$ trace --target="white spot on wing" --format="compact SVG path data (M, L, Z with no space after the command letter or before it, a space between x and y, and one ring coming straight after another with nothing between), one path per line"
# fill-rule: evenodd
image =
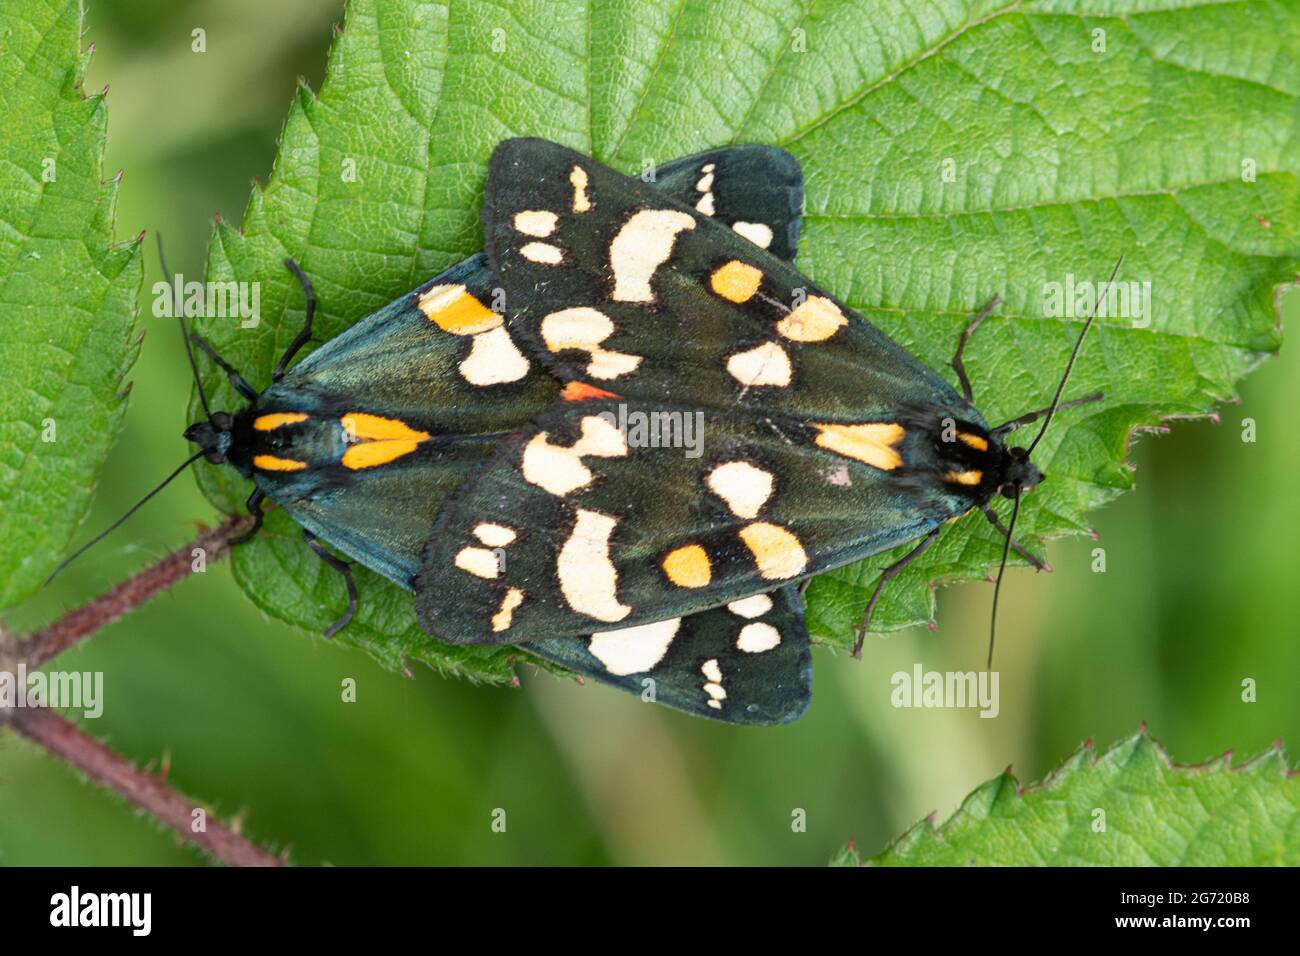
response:
M574 530L559 552L556 567L562 593L571 610L601 621L615 623L631 613L631 608L619 602L617 595L617 571L610 557L609 541L618 521L609 515L578 508Z
M472 385L483 386L518 381L526 376L529 370L529 361L513 342L504 325L473 336L470 354L458 365L462 377Z
M591 357L585 372L593 378L608 380L634 371L643 359L639 356L604 349L599 345L614 332L614 324L605 314L596 309L584 306L561 310L549 314L542 320L541 333L549 351L554 353L569 349L587 351Z
M454 561L456 567L478 577L486 579L495 579L499 573L499 564L497 556L493 551L484 548L472 547L464 547L456 555Z
M546 238L554 232L558 222L558 216L553 212L542 210L525 210L516 214L514 218L514 228L518 231L527 235L539 238Z
M721 701L726 699L727 694L722 685L723 677L717 659L708 659L701 667L701 671L706 679L703 689L708 696L707 705L713 709L721 710L722 706Z
M761 653L771 650L779 645L781 640L780 633L777 628L765 622L753 621L743 627L738 637L736 645L739 650L748 653Z
M554 445L549 440L549 433L541 432L534 436L525 447L522 458L522 470L525 480L557 496L563 496L590 483L593 474L581 460L584 455L609 458L627 456L628 448L622 433L605 419L595 415L584 417L581 422L581 437L571 446Z
M773 602L770 596L766 594L756 594L749 597L733 601L727 605L729 611L743 618L752 619L760 617L767 613L773 607Z
M771 473L748 462L742 461L733 461L716 466L709 474L706 480L708 487L725 502L735 516L750 519L755 518L771 496L774 488L774 479Z
M758 246L765 249L769 247L773 239L773 231L769 226L763 223L757 223L738 221L733 224L732 228L736 233Z
M560 247L547 243L534 241L526 244L520 248L519 252L525 258L533 262L546 265L559 265L563 260L563 255Z
M790 384L792 376L792 366L788 355L781 346L773 342L767 342L748 350L732 355L727 362L727 368L732 377L745 386L771 386L784 387Z
M613 631L596 632L591 637L588 650L602 663L610 674L622 676L649 671L662 660L680 628L681 618L675 618Z
M511 587L503 598L498 610L491 619L491 624L494 632L500 632L506 630L511 626L514 610L523 602L524 592L517 588Z
M633 214L611 242L609 254L615 281L613 295L614 301L654 302L650 280L657 268L671 256L678 232L695 228L695 220L688 214L675 210L643 209Z
M513 543L517 536L516 531L506 526L489 522L482 522L473 529L473 533L481 542L489 547L505 547Z
M573 197L572 208L574 213L584 213L590 210L592 206L587 191L589 179L586 170L576 164L570 172L569 181L573 189Z

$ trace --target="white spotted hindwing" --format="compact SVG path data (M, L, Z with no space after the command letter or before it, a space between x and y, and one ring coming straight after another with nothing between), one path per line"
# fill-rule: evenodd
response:
M733 227L705 215L700 203L681 203L572 150L543 140L514 138L499 145L490 162L484 210L487 255L505 295L510 328L531 355L563 379L583 381L622 396L711 409L748 408L808 420L852 424L877 421L910 402L946 411L958 419L983 425L982 416L936 374L873 325ZM717 187L705 174L696 187Z
M931 433L889 420L854 429L735 410L727 413L613 398L561 401L525 430L502 440L491 460L454 496L435 525L416 586L418 615L426 630L454 643L513 643L636 625L691 614L813 575L909 541L969 509L980 487L940 480L927 469L944 467Z
M768 593L756 594L712 610L632 628L603 631L581 637L545 638L526 644L529 653L660 704L695 715L732 723L765 725L785 723L801 717L811 697L812 670L809 638L797 589L793 585Z
M315 350L260 396L259 409L274 426L264 437L281 445L274 469L254 469L254 479L263 492L284 507L301 526L354 560L408 589L420 569L428 533L448 496L489 456L498 437L523 425L557 399L561 385L542 364L528 358L505 324L485 255L477 254L451 267L363 319ZM705 194L698 188L707 172L715 215L753 235L772 235L771 251L792 258L799 231L802 185L799 165L786 153L766 147L728 147L676 160L659 168L648 189L697 205ZM406 426L421 437L407 447L391 443L387 449L403 454L371 455L359 469L345 453L350 436L342 422L359 414ZM326 423L334 423L339 448L307 441ZM300 456L295 446L311 446Z

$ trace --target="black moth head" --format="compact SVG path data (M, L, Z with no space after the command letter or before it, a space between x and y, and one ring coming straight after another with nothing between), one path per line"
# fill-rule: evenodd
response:
M1028 452L1021 446L1007 448L1003 458L1001 478L998 489L1003 496L1009 499L1015 498L1021 491L1031 489L1043 481L1045 476L1029 459Z
M226 462L232 439L231 432L234 418L227 412L215 412L208 421L200 421L189 426L183 434L186 439L199 445L207 461L214 464L221 464Z

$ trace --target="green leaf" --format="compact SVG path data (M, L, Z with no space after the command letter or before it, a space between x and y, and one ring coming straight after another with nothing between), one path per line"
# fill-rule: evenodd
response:
M1089 741L1043 782L1021 790L1009 770L973 791L949 820L937 827L924 819L867 864L883 866L1042 865L1159 866L1294 866L1300 863L1300 777L1289 771L1280 744L1234 769L1230 754L1198 766L1174 766L1161 747L1143 730L1097 757ZM834 865L860 865L863 861L851 845L834 857Z
M758 141L785 145L804 164L808 196L801 266L936 368L943 368L969 315L997 293L1007 303L980 328L966 357L979 406L996 422L1047 404L1080 323L1044 316L1045 287L1068 276L1101 284L1121 251L1127 256L1121 279L1152 282L1149 322L1105 317L1086 346L1069 392L1106 391L1106 403L1064 413L1035 455L1050 479L1025 500L1019 533L1025 540L1087 531L1087 513L1133 485L1125 455L1132 435L1169 417L1202 415L1233 394L1234 382L1280 345L1275 291L1300 265L1297 106L1300 2L1121 2L935 3L774 0L759 7L734 0L437 3L412 0L350 0L319 98L303 87L291 107L273 176L253 194L241 231L220 224L210 246L209 278L262 282L262 323L249 331L229 321L204 324L221 352L260 385L301 322L301 297L280 262L293 254L314 279L321 301L319 335L330 336L482 245L478 218L487 158L505 136L545 135L629 171L718 144ZM273 537L240 551L235 570L259 604L285 620L318 629L342 607L342 589L320 579L299 542ZM874 620L884 629L925 621L932 615L931 582L983 577L999 556L999 541L978 515L960 521L887 591ZM875 576L899 551L820 578L809 591L809 624L820 637L846 647ZM377 626L362 642L382 657L402 645L439 664L448 652L413 630L408 595L365 574L360 601ZM250 490L233 475L204 467L200 481L215 503L232 511ZM506 676L503 658L453 664L490 680ZM229 389L210 376L221 405L236 401ZM404 620L398 634L378 628Z
M0 8L0 210L0 608L12 606L36 589L66 552L73 533L87 512L96 476L119 429L125 410L124 377L137 356L136 301L142 275L139 242L113 243L113 217L119 179L101 180L107 109L103 95L83 96L80 83L90 53L81 51L82 12L79 0L6 0Z

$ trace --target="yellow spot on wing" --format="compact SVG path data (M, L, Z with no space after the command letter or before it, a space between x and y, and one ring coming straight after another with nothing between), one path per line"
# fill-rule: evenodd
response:
M294 472L303 470L308 467L306 462L302 461L282 458L270 455L256 455L253 460L254 467L264 471Z
M787 579L799 575L807 565L807 555L797 536L783 527L765 522L757 522L740 529L739 535L755 559L760 574L764 579L773 580Z
M508 590L501 603L498 610L491 619L491 624L494 632L500 632L508 629L511 625L514 610L523 602L524 592L517 588L512 587Z
M958 432L958 438L964 443L975 450L983 452L988 450L989 445L986 439L976 434L964 432Z
M756 292L762 280L762 271L753 266L736 260L731 260L714 271L710 278L711 289L718 295L735 303L747 302Z
M295 424L306 420L310 417L304 413L290 412L292 413L271 413L259 416L253 422L254 429L261 431L271 431L286 425Z
M445 331L457 335L472 335L492 329L502 324L501 316L487 308L461 284L433 286L420 296L418 304L423 314Z
M969 470L960 472L952 471L946 473L944 477L945 481L963 485L972 486L979 485L982 480L982 472L978 470Z
M704 548L696 543L673 550L663 559L662 567L670 581L680 587L687 588L699 588L707 586L711 580L711 568L708 556Z
M849 425L839 424L813 424L820 431L815 440L817 445L836 453L886 471L899 467L903 460L894 447L904 438L905 429L896 423L866 423Z
M777 323L777 331L784 337L793 341L804 342L821 342L832 336L848 322L841 309L830 299L819 296L811 296L788 315Z

